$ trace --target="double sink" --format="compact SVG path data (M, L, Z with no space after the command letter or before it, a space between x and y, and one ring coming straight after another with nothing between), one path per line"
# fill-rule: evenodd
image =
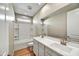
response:
M47 45L50 46L51 49L61 54L69 56L71 56L75 55L73 56L77 55L75 56L79 55L79 44L75 44L75 43L68 42L67 45L63 45L59 42L61 41L59 41L55 38L54 37L51 41L50 38L46 38L48 39L44 38L44 42L49 44ZM56 39L56 40L55 41L55 39Z

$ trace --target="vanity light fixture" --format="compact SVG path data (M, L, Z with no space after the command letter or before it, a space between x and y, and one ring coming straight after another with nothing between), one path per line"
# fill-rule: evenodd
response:
M5 10L5 6L0 6L0 9ZM6 7L6 10L9 11L9 7Z

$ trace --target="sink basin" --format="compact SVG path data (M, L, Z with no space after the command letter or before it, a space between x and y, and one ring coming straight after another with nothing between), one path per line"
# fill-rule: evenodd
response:
M78 43L71 42L67 43L67 45L77 48L79 48L79 43Z
M66 46L56 43L54 43L50 45L52 46L52 47L58 50L59 50L69 53L73 50L71 49L73 48Z

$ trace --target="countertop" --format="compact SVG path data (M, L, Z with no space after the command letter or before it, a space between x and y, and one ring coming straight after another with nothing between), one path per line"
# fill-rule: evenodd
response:
M71 43L73 42L68 42L66 46L65 45L61 45L60 42L61 38L58 38L46 36L44 38L38 37L34 37L34 39L44 45L52 50L53 50L60 54L64 56L74 56L72 55L76 56L74 55L79 55L79 47L78 49L79 45L79 44ZM62 49L64 46L64 50L61 49L56 47L58 45L54 44L54 43L56 43L60 45ZM65 49L68 47L72 48L70 49L72 50ZM54 45L53 47L53 43ZM77 48L77 46L78 46L78 47ZM67 50L67 51L66 52L66 50Z

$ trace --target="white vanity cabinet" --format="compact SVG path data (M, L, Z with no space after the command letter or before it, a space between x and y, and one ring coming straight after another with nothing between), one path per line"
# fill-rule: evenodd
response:
M34 39L34 41L33 50L36 56L62 56L62 55L49 48L45 45Z
M44 45L43 45L37 41L35 40L33 41L34 45L33 46L33 50L36 56L44 56Z

